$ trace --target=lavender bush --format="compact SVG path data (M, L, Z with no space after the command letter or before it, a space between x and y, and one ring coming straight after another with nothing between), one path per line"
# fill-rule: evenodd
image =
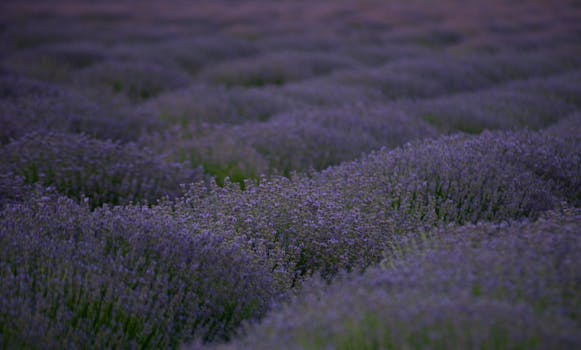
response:
M250 144L268 160L271 168L287 175L294 170L320 170L336 164L354 159L362 154L381 147L394 148L413 140L427 138L437 135L434 129L418 120L414 119L395 109L362 105L356 105L327 110L322 109L285 113L276 116L266 123L241 125L236 131L244 144Z
M304 349L319 349L438 348L539 348L577 348L581 342L578 332L580 307L579 288L580 271L578 265L580 240L578 235L580 215L579 209L562 214L553 212L536 223L516 222L500 225L487 224L440 230L427 236L407 238L395 242L382 265L359 276L350 276L329 286L311 282L302 295L267 317L259 324L248 327L244 338L228 345L212 347L223 349Z
M71 72L75 70L85 68L89 66L103 61L105 58L102 47L95 45L84 43L71 43L63 44L61 43L34 47L26 50L21 50L4 60L5 64L9 67L11 71L20 73L29 77L50 81L65 81L71 79Z
M169 92L149 101L140 108L145 113L152 113L162 120L172 124L180 124L186 126L192 123L208 123L217 124L221 123L234 124L240 124L252 121L265 121L275 114L296 107L288 98L263 90L216 87L204 85L193 85L184 90Z
M176 69L169 68L151 63L145 63L106 62L83 69L77 72L74 78L78 85L109 94L120 94L127 97L132 101L136 101L145 100L155 96L165 91L180 88L186 86L189 78L184 73Z
M487 133L475 139L457 136L409 145L401 149L381 151L359 160L341 165L307 177L261 179L260 184L247 183L244 191L230 187L213 191L206 197L199 197L196 191L189 193L177 207L196 218L194 222L209 221L207 225L224 225L223 218L231 217L236 231L268 241L286 251L290 266L297 278L318 271L327 278L344 269L359 270L378 262L391 237L449 223L466 224L485 220L499 221L526 216L535 217L544 210L554 208L562 201L577 202L579 193L578 178L579 170L578 143L571 140L566 141L538 133ZM214 219L198 208L212 208ZM528 159L539 159L538 163L531 163ZM543 155L554 155L546 159Z
M516 83L514 87L523 91L538 94L542 96L550 96L559 99L561 99L566 103L577 106L581 105L580 92L581 72L577 71L569 72L567 74L559 75L545 79L533 79L520 83Z
M92 212L85 206L64 198L41 197L30 203L6 207L0 214L0 235L2 295L0 306L0 328L3 348L78 348L97 347L164 348L173 347L195 336L208 340L227 337L241 320L254 318L262 314L277 290L271 272L264 269L261 258L248 255L245 242L225 232L201 231L185 225L162 209L134 206L102 209Z
M43 132L50 131L70 133L84 133L100 139L111 139L123 141L135 141L145 132L157 129L162 125L161 121L156 119L149 113L131 110L125 107L117 107L111 104L93 102L85 96L67 88L14 76L0 77L0 119L4 125L0 133L0 142L6 144L12 139L17 139L31 132L38 131Z
M150 146L165 159L171 162L176 162L188 164L194 169L202 168L204 172L214 177L219 184L223 184L227 176L233 181L243 184L245 179L256 178L269 172L268 162L250 145L243 144L235 131L227 125L213 125L193 123L186 128L175 127L160 133L154 134L141 140L142 144Z
M558 96L542 94L542 84L539 88L541 93L522 92L522 84L516 84L513 86L504 86L471 93L461 93L433 99L429 99L414 103L407 103L407 111L442 129L446 132L460 131L470 133L479 133L486 129L490 130L497 129L510 129L515 130L525 127L533 129L539 129L550 125L575 110L573 106L563 101ZM563 94L558 94L564 100L568 100L565 90Z
M536 139L541 138L542 134L526 133L485 133L473 139L458 135L405 147L394 151L383 150L357 161L323 171L319 180L323 185L341 192L348 203L363 203L371 209L378 204L404 215L400 220L419 220L423 222L443 221L474 222L481 220L501 219L517 215L527 215L550 208L555 199L544 179L527 170L518 162L518 155ZM577 147L576 142L570 142L568 148L560 150L566 155ZM549 147L553 144L560 144L560 140L553 138L542 147ZM564 164L558 165L561 159L556 157L554 163L558 173ZM542 154L543 150L531 147L530 152ZM576 159L570 158L571 166L576 167Z
M333 56L321 53L280 52L251 59L242 59L224 63L211 67L200 73L200 77L203 81L230 86L234 85L249 86L282 85L290 81L300 80L319 75L327 74L334 70L350 68L356 64L352 59Z
M184 169L178 164L165 163L155 158L151 153L138 149L132 144L124 145L108 141L98 141L82 135L49 133L51 134L30 134L3 147L0 151L0 162L3 176L21 177L26 184L40 183L45 186L54 186L58 192L77 199L86 197L94 208L104 203L119 204L141 201L153 202L165 196L179 194L179 184L196 180L194 173Z

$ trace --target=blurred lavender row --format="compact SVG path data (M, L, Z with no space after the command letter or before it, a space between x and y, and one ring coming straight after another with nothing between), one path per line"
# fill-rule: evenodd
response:
M243 319L254 318L264 313L270 299L280 291L273 274L257 256L247 253L246 242L226 231L216 232L198 230L193 226L184 224L162 208L157 209L137 206L106 208L91 212L88 207L62 197L41 196L21 205L9 207L0 213L2 232L0 236L2 295L0 299L0 327L3 346L11 348L107 348L118 347L141 348L161 348L176 347L180 342L197 337L208 340L226 337Z
M183 167L179 164L169 164L163 162L150 152L138 148L132 144L122 145L116 142L95 140L83 135L51 133L47 134L29 134L7 145L0 150L0 161L4 175L21 178L24 184L40 184L45 187L51 187L63 194L76 199L88 200L93 208L105 204L126 204L142 201L153 203L160 198L178 194L180 190L180 184L191 182L201 179L201 173L196 180L196 172Z

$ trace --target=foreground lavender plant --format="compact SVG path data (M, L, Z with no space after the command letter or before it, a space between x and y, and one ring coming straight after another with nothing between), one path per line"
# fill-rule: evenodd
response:
M440 230L432 236L394 243L383 268L375 268L360 276L350 276L330 286L314 282L297 299L266 317L260 324L247 327L246 336L228 345L213 347L219 349L395 349L424 348L451 349L483 348L572 349L581 345L579 316L581 312L581 270L576 262L581 259L580 210L554 212L535 223L512 222L508 225L487 224Z
M371 209L378 206L391 207L404 222L408 220L427 222L437 221L474 222L481 220L495 220L534 213L551 208L556 198L550 188L551 181L559 182L558 177L562 175L573 181L578 175L579 159L576 152L579 146L575 141L563 141L556 137L548 137L542 133L514 132L500 133L485 133L473 139L458 135L427 142L421 145L408 145L402 149L390 152L384 149L358 161L324 171L320 179L328 188L335 188L343 193L344 197L350 205L362 205ZM555 174L539 177L524 165L525 159L532 159L546 153L547 168L554 167ZM521 159L521 153L530 154Z
M209 232L185 225L162 209L132 206L100 209L91 213L88 207L78 205L69 199L43 196L21 205L9 206L0 213L0 343L3 348L109 348L113 347L136 348L175 348L180 343L196 337L207 340L227 338L243 319L251 319L263 314L269 303L280 291L264 257L250 255L247 243L228 232Z

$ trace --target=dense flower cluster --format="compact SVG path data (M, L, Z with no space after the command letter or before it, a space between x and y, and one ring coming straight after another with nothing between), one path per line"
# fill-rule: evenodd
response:
M157 159L154 155L131 144L123 145L109 141L99 141L82 135L70 134L30 134L3 147L0 151L0 161L3 177L20 177L25 184L39 183L45 186L52 186L59 192L75 199L87 198L93 207L106 203L115 204L126 204L131 202L146 201L152 202L165 196L179 194L180 184L196 180L195 173L184 168L178 164L169 164Z
M361 269L378 262L392 237L409 232L418 232L439 225L451 223L463 224L484 221L502 221L525 216L532 217L565 201L577 204L581 190L579 182L580 147L577 141L565 140L540 133L518 132L486 133L475 138L455 136L413 144L391 151L386 149L354 161L305 177L261 179L259 185L247 181L245 191L232 187L205 189L212 194L200 196L200 188L190 191L178 204L180 215L187 215L195 222L215 230L224 225L249 237L271 242L285 251L289 260L288 268L295 271L296 279L317 270L327 278L342 270Z
M159 348L175 347L181 342L196 336L209 340L227 336L243 319L254 318L265 312L269 300L277 293L277 285L267 264L247 252L247 243L226 231L212 232L185 225L163 209L133 206L100 209L94 212L67 199L44 196L29 203L7 207L0 215L0 253L0 279L2 287L0 302L0 330L3 342L11 347L76 348L101 348L120 347Z
M315 280L308 284L301 296L257 325L248 328L246 338L227 346L216 346L221 349L239 349L414 348L577 348L581 343L578 331L581 270L577 263L581 257L581 241L579 234L581 214L579 210L566 210L565 214L552 212L535 223L510 222L501 225L485 224L443 229L424 236L408 236L394 241L381 267L372 269L362 275L350 275L328 287Z

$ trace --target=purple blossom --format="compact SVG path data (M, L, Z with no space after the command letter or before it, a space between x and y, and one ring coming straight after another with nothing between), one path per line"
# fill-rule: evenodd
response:
M137 140L146 130L154 130L160 128L161 122L151 117L145 113L133 111L125 107L116 107L111 104L93 102L81 94L72 90L54 85L15 76L0 77L0 119L4 126L0 132L0 142L6 143L13 139L17 139L28 133L38 131L44 132L48 130L57 132L84 133L102 139L111 139L124 141Z
M295 81L329 73L334 70L352 68L355 64L354 60L321 53L279 52L252 58L247 58L226 62L209 67L200 73L200 78L204 81L229 86L246 86L283 85L290 81Z
M58 192L77 199L87 197L93 206L99 206L104 203L119 204L141 201L152 202L165 196L179 194L179 184L195 181L195 173L185 170L178 164L167 164L155 158L152 154L138 148L132 144L123 145L109 141L99 141L82 135L48 133L50 134L30 134L3 147L0 151L0 161L2 165L2 175L8 177L21 177L26 184L40 183L45 186L54 186Z
M273 272L265 269L266 264L249 254L244 241L226 232L210 232L185 225L162 208L132 206L100 209L93 212L67 199L43 197L24 204L7 207L0 215L0 238L2 295L0 299L0 316L3 332L2 343L7 346L35 347L41 345L55 349L63 344L70 347L106 347L117 346L157 348L176 347L179 343L198 337L208 340L227 337L243 319L252 319L262 314L277 291Z
M410 240L396 243L384 261L384 267L375 268L362 275L347 276L329 286L315 280L309 282L299 297L266 316L260 323L246 327L244 337L227 345L212 347L220 349L270 349L366 347L377 348L438 347L459 347L466 348L499 346L503 347L576 348L581 342L578 331L579 295L579 279L581 271L575 262L579 260L579 209L563 214L554 212L535 223L512 222L507 225L488 224L439 230L428 237L414 237ZM416 245L409 244L415 239Z

